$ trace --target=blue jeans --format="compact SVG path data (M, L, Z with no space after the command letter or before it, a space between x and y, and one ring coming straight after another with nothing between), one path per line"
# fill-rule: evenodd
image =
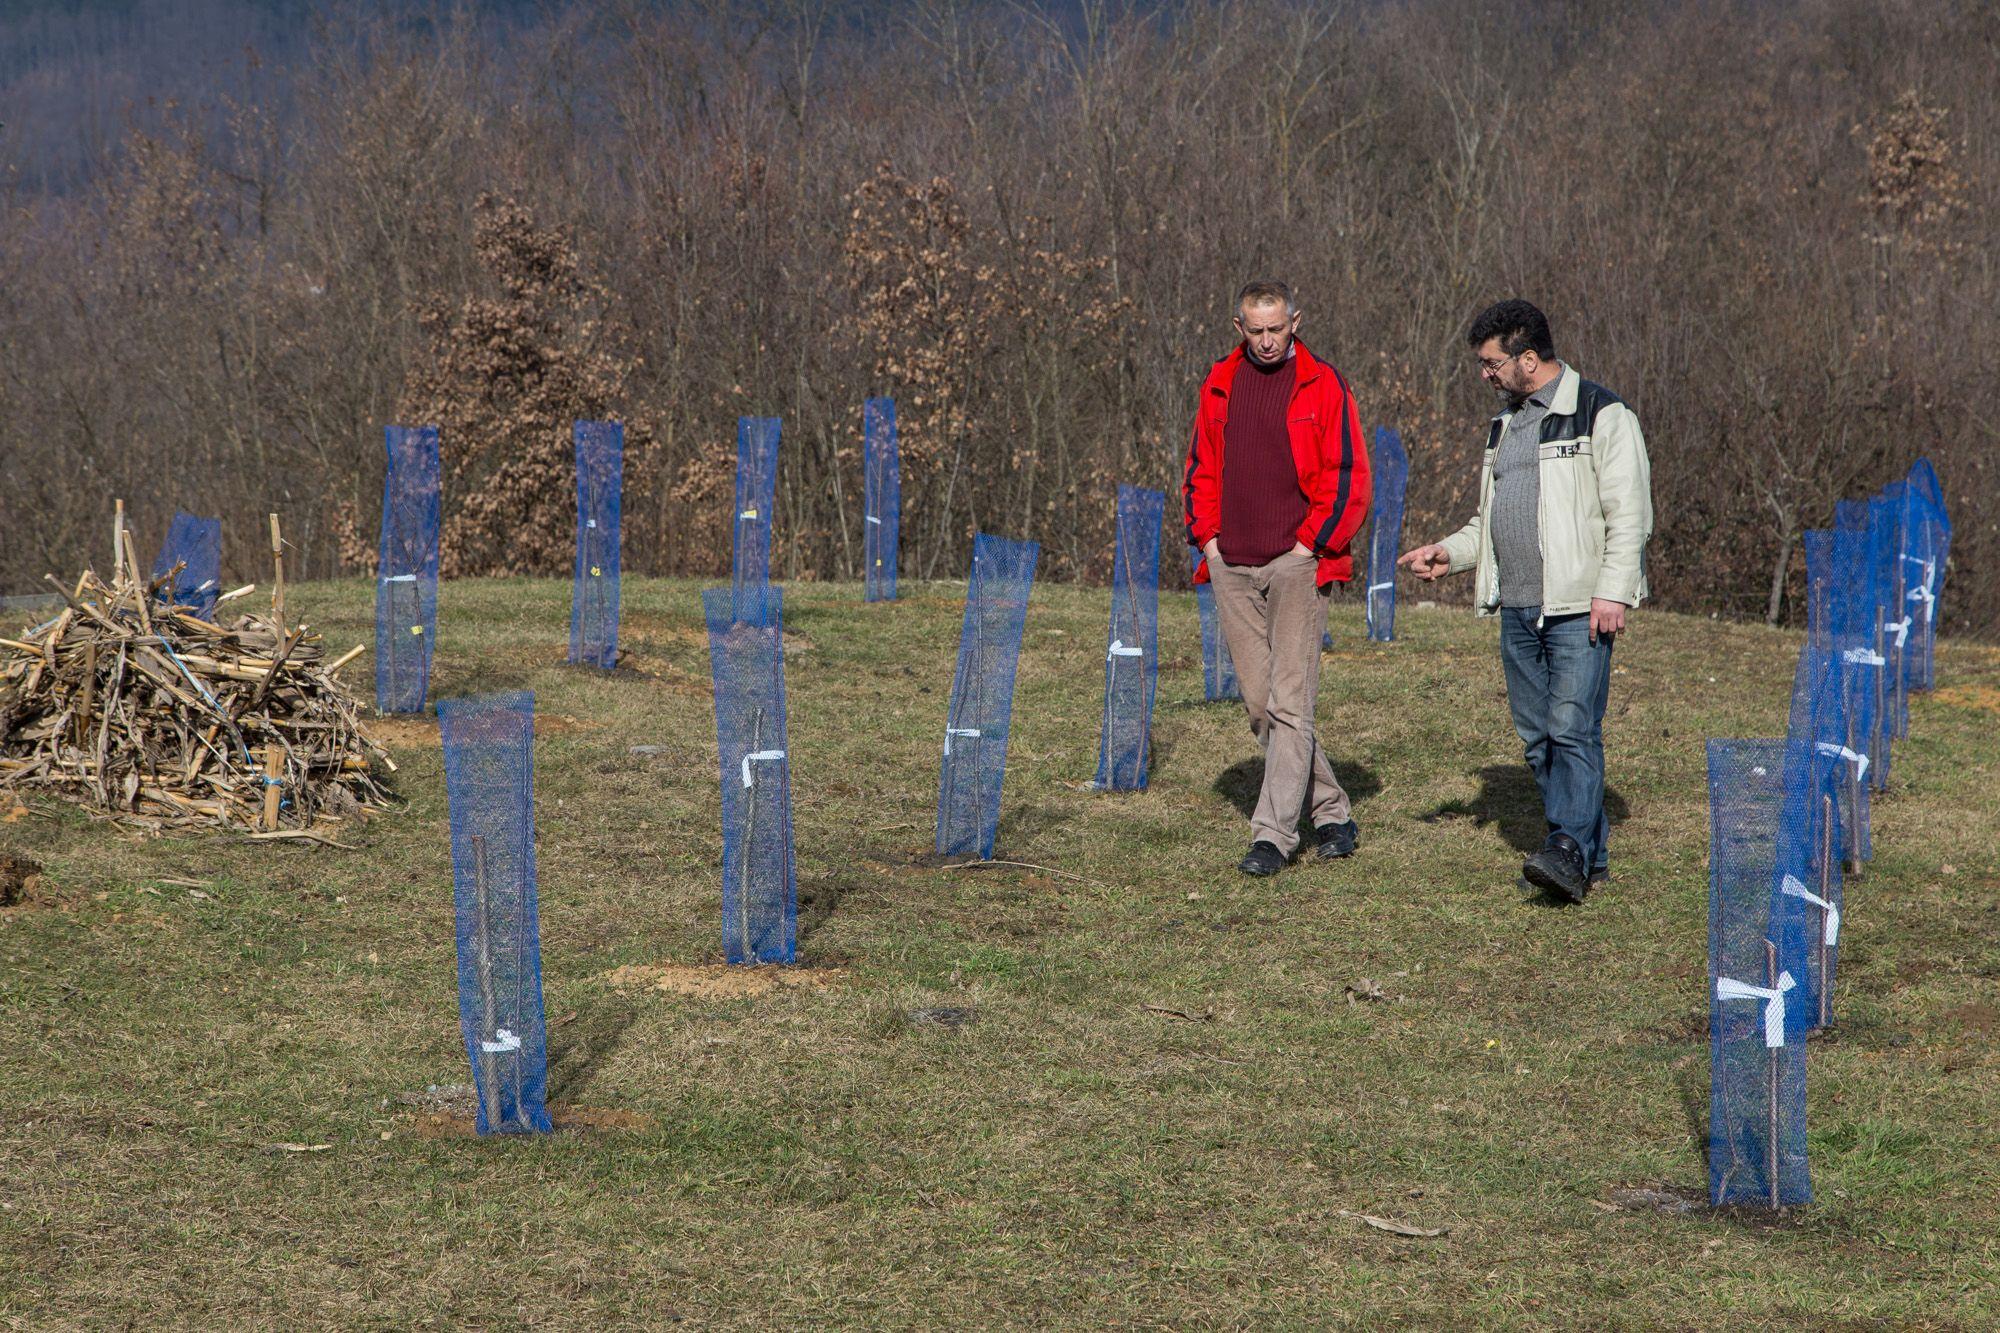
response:
M1602 723L1607 704L1613 637L1601 634L1592 642L1588 612L1553 617L1538 625L1540 607L1501 609L1501 652L1513 722L1525 748L1525 757L1541 793L1550 833L1566 833L1581 846L1586 866L1594 870L1608 865L1608 824L1605 813Z

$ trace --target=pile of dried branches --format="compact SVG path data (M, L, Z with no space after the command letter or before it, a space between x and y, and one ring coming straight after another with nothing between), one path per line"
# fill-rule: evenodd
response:
M110 584L87 570L71 590L50 577L65 605L54 618L14 639L0 638L0 787L47 790L136 827L157 831L219 826L247 830L252 837L324 837L314 825L357 817L388 804L377 766L393 771L395 765L359 724L357 706L334 674L363 650L359 648L327 663L322 641L303 624L287 631L283 618L282 563L271 611L205 621L169 600L178 569L150 581L138 575L129 535ZM219 606L253 592L254 586L226 594Z

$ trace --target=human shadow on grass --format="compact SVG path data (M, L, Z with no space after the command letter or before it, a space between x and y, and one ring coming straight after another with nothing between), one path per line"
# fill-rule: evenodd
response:
M1226 769L1214 781L1213 790L1228 799L1245 819L1254 815L1264 779L1265 761L1261 754L1240 761ZM1357 807L1371 799L1383 789L1379 774L1366 766L1335 761L1329 756L1336 778L1348 794L1351 804Z
M1448 800L1421 816L1424 822L1434 823L1457 818L1471 818L1478 826L1494 825L1507 845L1525 855L1543 847L1549 831L1541 795L1530 770L1523 764L1495 764L1478 771L1481 787L1471 801ZM1616 790L1606 786L1605 807L1608 822L1614 826L1626 821L1630 807Z
M550 1019L547 1043L548 1076L547 1100L572 1099L587 1086L606 1058L616 1049L638 1016L638 1009L623 993L612 992L596 998L575 1011L574 1015Z

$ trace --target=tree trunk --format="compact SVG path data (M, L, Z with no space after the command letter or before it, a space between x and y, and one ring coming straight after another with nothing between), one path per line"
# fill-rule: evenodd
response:
M1779 625L1791 552L1797 534L1788 529L1782 534L1777 556L1772 567L1767 604L1766 623L1773 626Z

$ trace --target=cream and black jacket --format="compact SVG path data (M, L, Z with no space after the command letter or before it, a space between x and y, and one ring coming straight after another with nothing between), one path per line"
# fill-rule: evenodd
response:
M1644 552L1654 526L1648 455L1636 414L1614 394L1566 365L1540 429L1539 531L1543 568L1543 617L1589 611L1593 597L1635 606L1647 595ZM1493 418L1484 452L1478 513L1444 542L1452 573L1475 569L1475 602L1481 615L1497 614L1500 600L1498 574L1490 528L1495 453L1512 411Z

